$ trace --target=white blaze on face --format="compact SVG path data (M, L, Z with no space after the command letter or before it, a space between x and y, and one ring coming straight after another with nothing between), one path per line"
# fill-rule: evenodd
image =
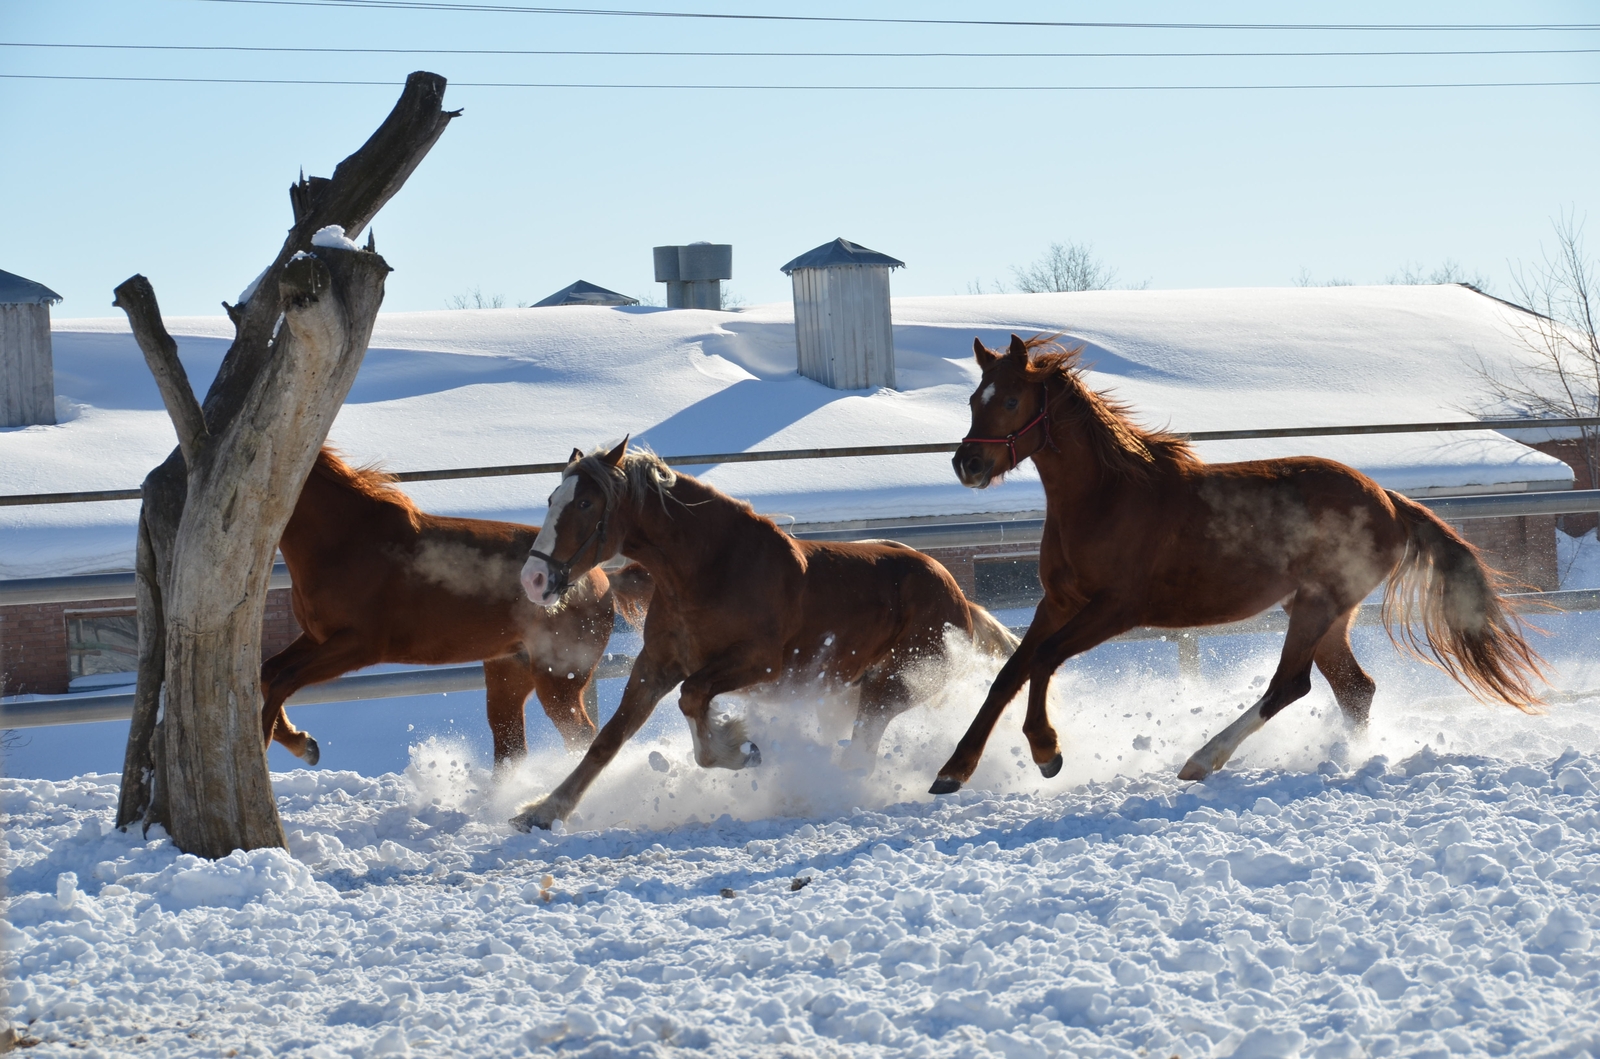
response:
M986 405L994 397L996 390L995 384L991 382L984 387L980 394L980 403Z
M556 543L558 522L563 512L575 495L577 484L576 476L565 477L551 496L547 515L532 548L549 556ZM521 582L530 601L547 608L555 606L560 597L550 590L550 572L545 560L531 555L521 570Z

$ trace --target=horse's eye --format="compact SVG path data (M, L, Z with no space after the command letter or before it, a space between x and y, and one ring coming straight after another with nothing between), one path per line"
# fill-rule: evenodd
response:
M1018 406L1018 400L1015 396L1006 398L1004 406L1007 410L1015 410Z
M588 510L591 506L591 501L585 498L579 501L578 507L582 510Z

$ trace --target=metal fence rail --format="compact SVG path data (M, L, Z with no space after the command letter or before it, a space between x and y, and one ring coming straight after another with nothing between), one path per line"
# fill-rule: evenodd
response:
M1588 428L1600 426L1599 416L1540 419L1470 420L1414 423L1196 431L1180 434L1195 442L1408 433ZM797 449L667 456L662 459L670 466L685 466L814 459L953 453L959 443L939 443ZM393 475L400 482L434 481L556 473L564 469L567 461L543 463L398 472ZM142 495L139 488L31 494L0 495L0 507L136 500Z
M486 687L481 663L395 672L351 675L301 689L287 701L292 706L477 690ZM107 694L80 693L17 701L0 700L0 730L130 719L134 697L130 691ZM1189 679L1199 675L1199 639L1219 636L1282 633L1287 627L1287 615L1278 609L1244 621L1191 629L1140 628L1118 636L1109 642L1162 640L1176 643L1180 676ZM1600 588L1560 592L1517 594L1508 598L1525 604L1525 611L1535 616L1540 611L1578 612L1600 610ZM596 670L596 679L627 677L634 657L620 653L606 653ZM1381 622L1381 604L1366 604L1358 610L1356 625L1375 625ZM1020 625L1011 630L1020 636L1027 629Z

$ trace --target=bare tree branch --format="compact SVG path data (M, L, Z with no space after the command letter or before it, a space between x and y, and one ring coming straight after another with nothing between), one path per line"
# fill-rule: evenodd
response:
M429 72L411 73L394 108L365 144L336 167L332 178L303 178L290 191L296 221L275 260L262 277L249 301L229 311L238 332L203 402L208 423L228 418L236 411L263 359L269 355L271 337L283 305L278 288L282 271L294 254L310 250L312 236L323 227L337 225L353 240L397 192L433 146L451 120L462 112L441 109L447 79Z
M1595 265L1584 247L1582 222L1569 210L1553 221L1557 246L1533 265L1513 270L1516 297L1529 311L1512 322L1518 341L1530 357L1514 374L1495 370L1482 361L1477 372L1491 396L1518 411L1550 417L1575 417L1600 415L1600 338L1596 329L1600 298ZM1600 429L1578 428L1577 451L1592 483L1600 484Z
M146 277L136 274L115 289L114 306L124 309L137 343L143 352L176 431L180 448L187 462L194 462L208 437L206 422L178 355L176 343L164 327L155 293Z

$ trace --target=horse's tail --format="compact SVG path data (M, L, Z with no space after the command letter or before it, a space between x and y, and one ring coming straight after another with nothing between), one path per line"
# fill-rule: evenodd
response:
M1381 616L1391 639L1400 647L1437 666L1478 697L1496 699L1527 712L1537 712L1542 701L1530 685L1544 679L1543 660L1524 638L1525 624L1502 596L1508 582L1501 574L1483 563L1477 550L1427 508L1393 491L1386 491L1408 536L1406 554L1388 578ZM1414 623L1421 625L1429 652L1424 655Z
M1021 641L985 608L969 601L968 606L973 628L973 638L975 646L988 655L1002 659L1009 658Z
M653 592L653 581L647 569L637 562L631 562L619 570L609 575L613 604L616 610L627 622L636 627L640 627L644 621Z

